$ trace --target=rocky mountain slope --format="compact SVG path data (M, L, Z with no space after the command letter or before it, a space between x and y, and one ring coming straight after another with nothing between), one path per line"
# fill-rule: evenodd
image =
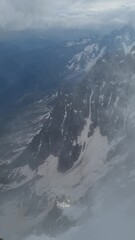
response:
M41 108L45 105L43 126L38 128L39 132L34 131L32 137L21 152L10 161L2 160L0 167L0 189L1 193L0 208L3 217L0 221L1 230L3 234L6 232L4 224L9 215L12 215L13 221L18 221L18 232L14 229L12 236L18 238L22 235L27 233L36 229L38 233L46 232L49 234L57 234L58 228L60 228L62 232L77 224L81 219L88 206L86 203L91 189L98 180L104 177L112 166L122 161L133 160L134 153L133 146L135 135L134 133L135 121L134 98L135 94L135 34L133 29L126 27L120 31L116 31L109 35L104 37L98 37L98 41L94 43L95 37L77 42L70 42L66 43L66 48L77 49L73 58L68 62L67 69L73 72L85 70L85 77L76 85L67 87L64 85L54 96L54 100L50 109L46 106L47 100L40 100ZM68 211L58 208L56 202L63 197L70 199L71 208ZM8 224L9 232L14 228L9 217ZM25 220L24 226L21 225L22 219Z

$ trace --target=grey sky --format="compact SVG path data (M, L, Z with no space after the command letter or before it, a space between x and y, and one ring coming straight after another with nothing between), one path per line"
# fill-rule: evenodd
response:
M45 29L53 27L72 28L79 28L91 26L98 27L102 25L116 25L125 24L129 22L134 23L134 16L135 4L133 0L79 0L0 0L0 28L14 30L18 29L33 28L45 28Z

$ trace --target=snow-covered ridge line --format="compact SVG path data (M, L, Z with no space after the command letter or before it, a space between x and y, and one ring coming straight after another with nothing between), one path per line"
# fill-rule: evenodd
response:
M103 56L104 53L108 53L108 51L113 52L119 50L126 54L126 55L130 53L135 45L135 34L134 30L129 28L125 29L116 32L106 36L97 36L93 37L92 35L89 39L84 39L79 41L75 41L67 42L65 46L71 49L76 49L75 52L74 56L69 60L67 65L66 66L66 70L72 72L87 71L85 72L89 71L92 66L96 63L99 58ZM110 37L112 42L110 46L110 44Z

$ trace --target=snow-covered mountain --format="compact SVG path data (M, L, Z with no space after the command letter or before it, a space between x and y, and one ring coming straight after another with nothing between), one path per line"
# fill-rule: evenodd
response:
M97 61L100 58L106 53L110 52L119 51L124 52L126 56L131 50L134 45L135 34L133 29L129 27L125 27L120 31L115 31L108 35L103 36L99 35L99 36L95 35L90 38L83 39L79 41L75 41L67 42L65 46L69 49L76 49L76 53L69 61L66 67L69 71L74 72L84 71L85 72L89 71L92 67Z
M52 95L37 102L31 108L31 113L29 113L29 107L21 116L25 123L21 126L8 137L14 140L15 148L13 152L17 152L17 154L11 153L6 155L3 149L0 170L0 189L1 193L0 206L0 211L2 215L0 219L0 232L9 239L8 233L10 232L10 239L18 238L35 230L37 234L45 233L54 235L58 233L63 232L81 222L88 208L91 206L90 195L91 190L99 180L102 181L109 172L121 163L128 164L129 159L132 163L134 159L135 119L135 112L134 108L135 92L135 33L133 29L127 27L119 31L116 31L107 36L99 37L95 36L89 39L66 43L65 49L69 49L75 53L66 66L67 70L72 72L81 71L85 71L85 77L72 87L64 85L61 89ZM69 198L68 208L60 209L57 205L66 204ZM131 173L133 164L131 165L123 178L127 178L127 174ZM18 119L14 119L12 124L18 124ZM25 129L27 134L22 136ZM18 224L14 227L15 221ZM2 140L7 137L5 135Z

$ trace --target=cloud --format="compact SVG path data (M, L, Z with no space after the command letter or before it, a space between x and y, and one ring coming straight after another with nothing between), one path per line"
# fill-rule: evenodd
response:
M105 0L45 0L0 0L0 28L13 30L31 28L42 28L46 29L54 27L65 28L81 28L91 26L95 27L99 27L104 25L118 24L123 24L131 21L130 11L135 9L133 1L121 0L109 0L111 1ZM132 20L134 23L134 18L132 13Z

